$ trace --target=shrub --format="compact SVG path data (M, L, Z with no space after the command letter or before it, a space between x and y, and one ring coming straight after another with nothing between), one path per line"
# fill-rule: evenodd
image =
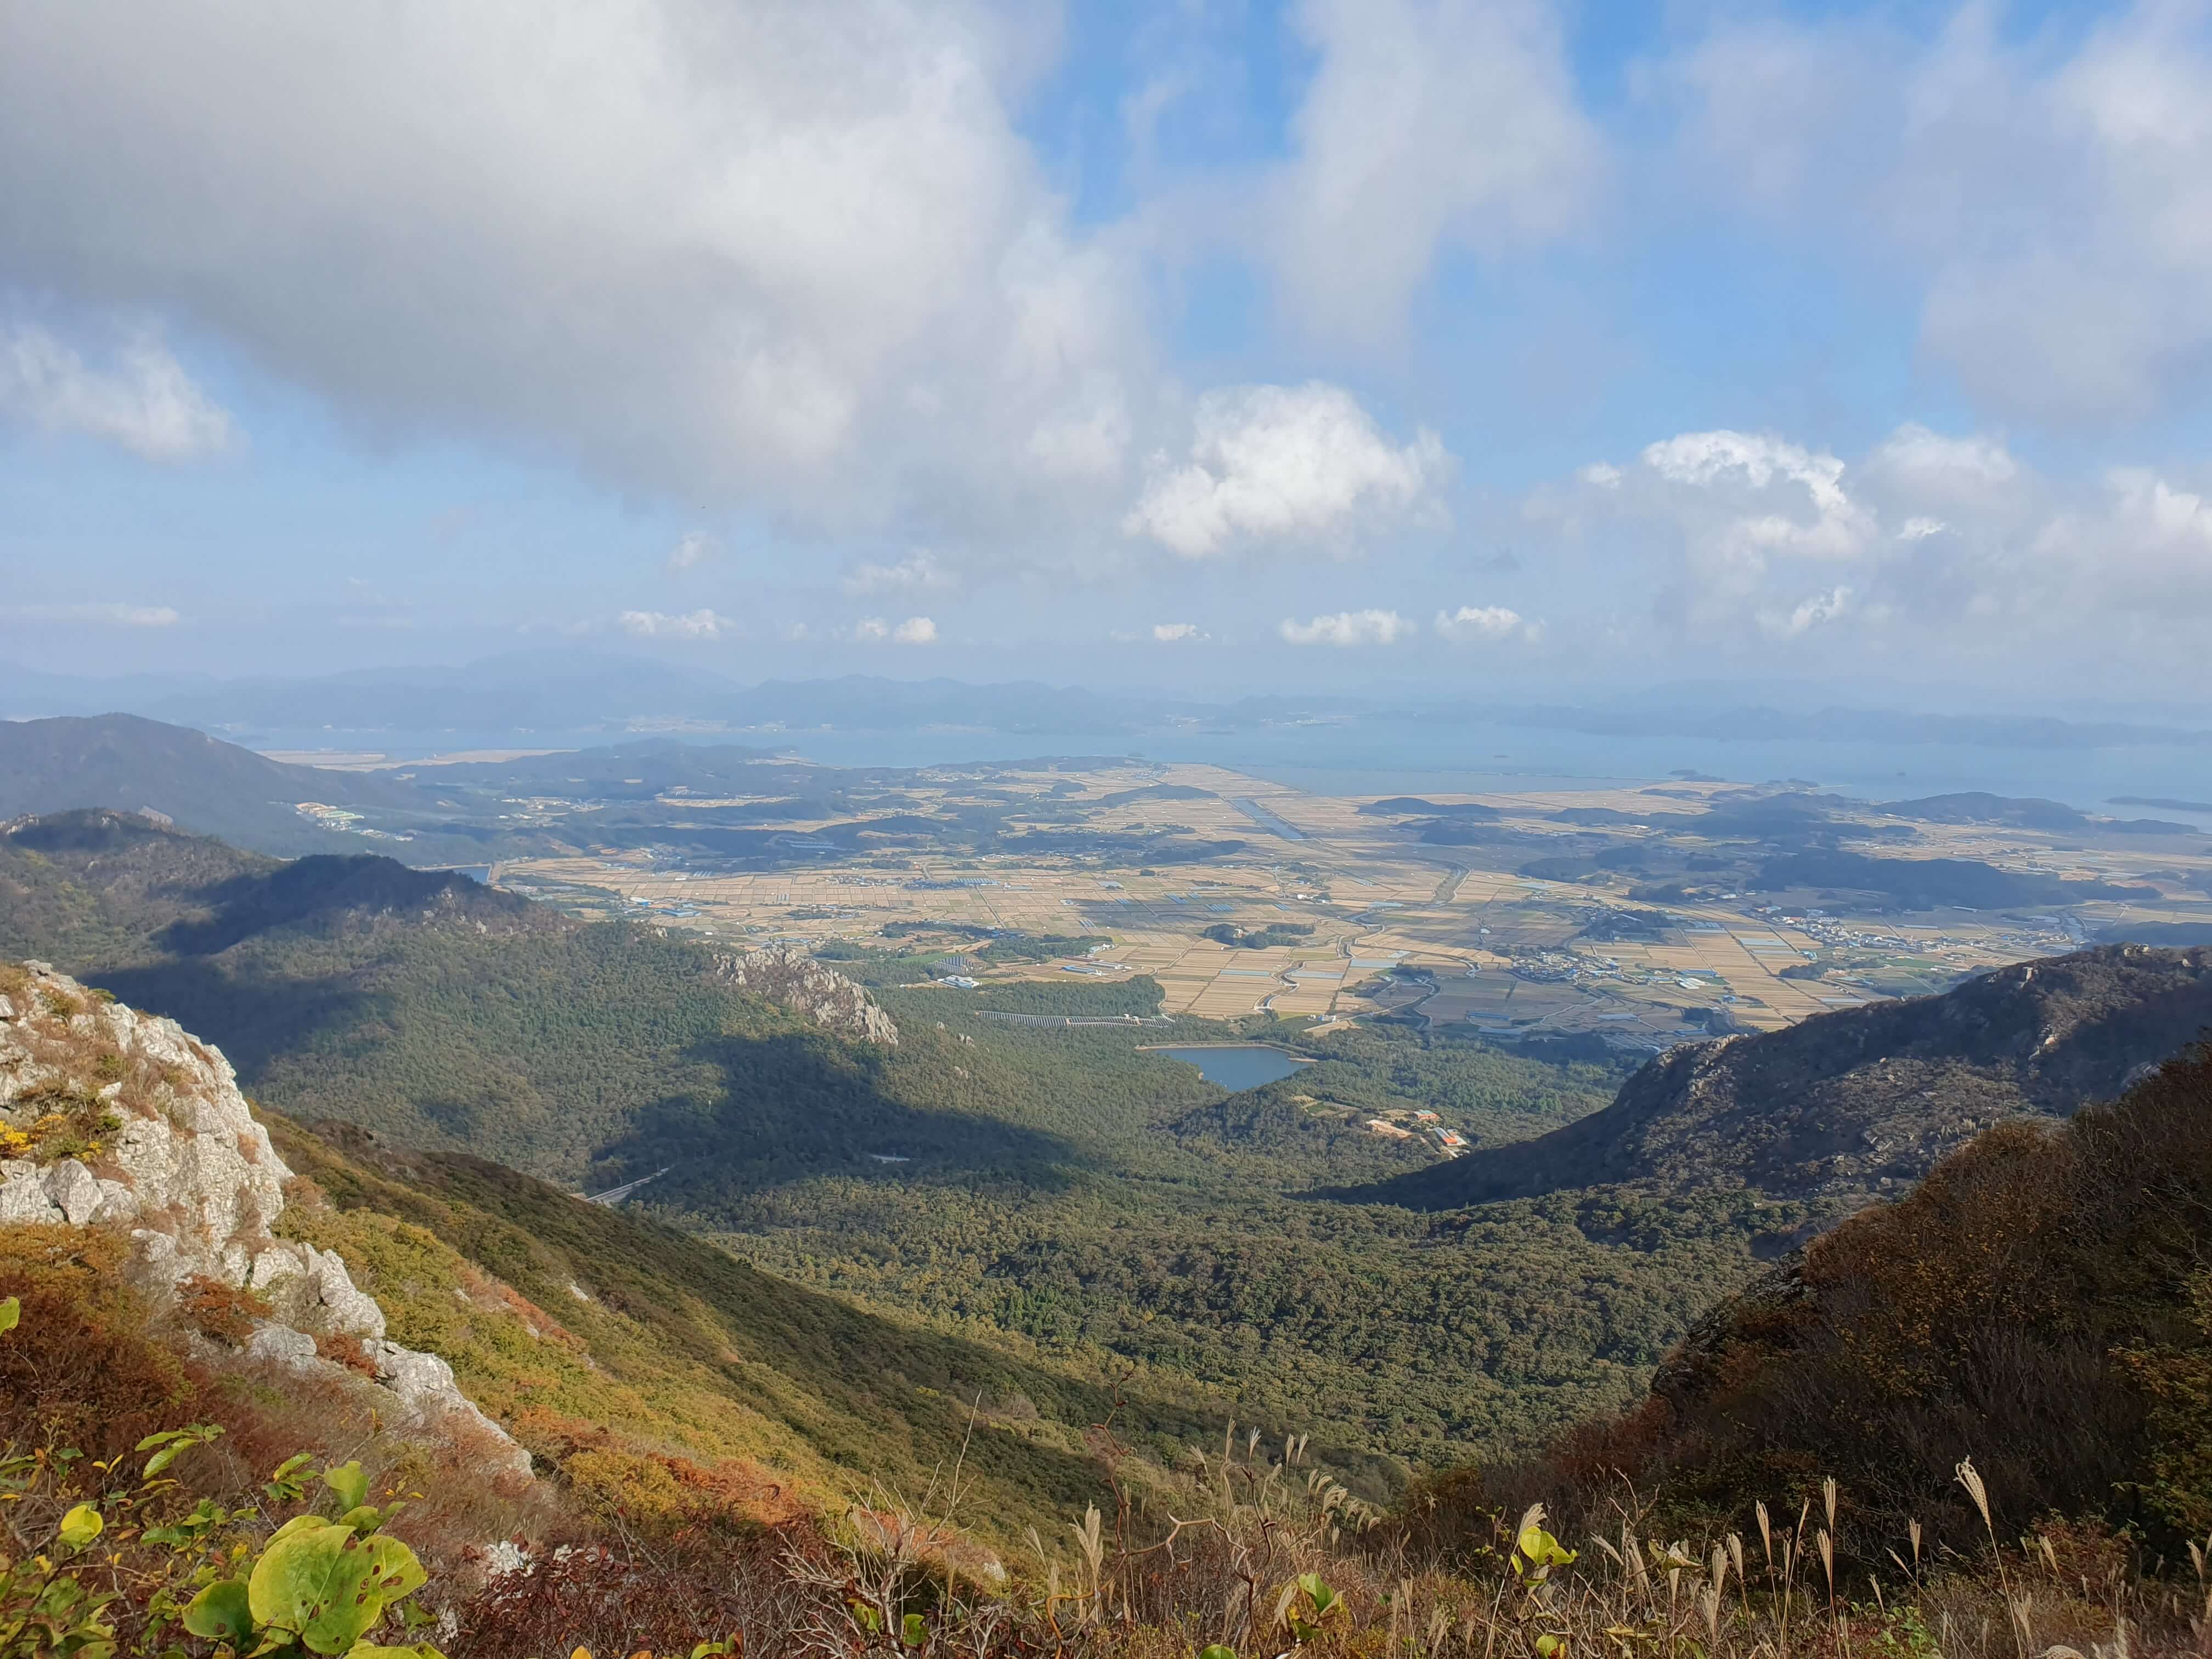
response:
M2212 1050L2200 1049L2169 1063L2116 1103L2086 1109L2063 1127L2001 1124L1940 1164L1909 1197L1859 1212L1709 1319L1662 1367L1650 1399L1625 1416L1581 1426L1530 1462L1435 1484L1427 1495L1436 1515L1540 1499L1575 1524L1609 1505L1622 1478L1656 1498L1672 1525L1741 1524L1755 1497L1802 1501L1832 1470L1854 1496L1856 1534L1876 1556L1911 1522L1937 1545L1964 1549L1984 1529L1951 1472L1963 1458L1979 1458L1987 1487L2019 1515L2061 1514L2135 1529L2172 1554L2212 1522Z
M39 1340L0 1340L0 1438L70 1445L94 1458L111 1458L126 1451L143 1436L165 1425L197 1397L198 1388L176 1355L147 1334L147 1310L121 1282L120 1269L129 1242L102 1231L58 1226L0 1228L0 1298L15 1298Z
M266 1301L249 1291L204 1275L193 1274L182 1280L177 1287L175 1310L181 1323L233 1348L243 1347L250 1339L257 1322L270 1318L274 1311Z
M347 1333L335 1333L317 1337L315 1346L319 1356L371 1380L377 1376L378 1363L358 1336Z

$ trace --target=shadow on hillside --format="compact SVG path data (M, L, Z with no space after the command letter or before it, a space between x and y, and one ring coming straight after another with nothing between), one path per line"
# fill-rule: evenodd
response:
M249 1092L270 1060L333 1034L377 1029L390 1018L390 997L362 989L339 975L308 980L238 973L210 960L191 958L86 975L82 977L133 1006L175 1021L189 1034L222 1050Z
M917 1103L912 1092L952 1081L941 1069L908 1073L901 1093L892 1093L884 1058L871 1051L835 1044L811 1032L783 1032L759 1037L723 1037L690 1046L685 1057L712 1065L724 1082L720 1097L670 1097L655 1101L638 1113L629 1130L599 1148L592 1171L611 1184L673 1165L654 1190L655 1200L706 1218L724 1197L822 1176L941 1176L946 1174L1018 1172L1024 1185L1051 1189L1064 1186L1082 1154L1062 1137L961 1110L949 1098L943 1105Z
M1583 1190L1620 1178L1592 1171L1592 1157L1603 1150L1606 1125L1586 1129L1587 1118L1528 1139L1474 1151L1456 1158L1364 1184L1319 1187L1289 1195L1302 1200L1358 1205L1386 1205L1422 1211L1448 1210Z
M416 871L381 855L322 855L301 858L267 872L236 875L192 895L210 914L203 919L181 919L161 930L154 941L161 949L181 957L209 957L264 933L343 915L356 917L401 911L442 913L509 929L529 923L530 903L518 896L489 889L454 872Z

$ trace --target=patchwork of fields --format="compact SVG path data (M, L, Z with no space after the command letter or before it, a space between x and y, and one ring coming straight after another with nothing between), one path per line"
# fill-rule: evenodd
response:
M1658 1047L1717 1028L1770 1029L1876 996L1938 989L1973 970L2070 948L2102 928L2201 916L2212 867L2201 838L2142 836L2092 848L2075 836L1976 824L1876 825L1911 858L1983 861L1996 869L2097 884L2131 883L2130 898L2022 909L1895 908L1869 925L1839 895L1756 889L1734 873L1751 867L1746 842L1720 814L1747 798L1739 787L1677 782L1387 801L1308 793L1215 767L1055 763L911 777L895 828L874 846L866 816L838 822L839 843L817 839L831 821L788 823L777 868L729 868L688 850L645 848L501 863L494 879L584 909L624 909L737 944L838 942L933 955L944 977L1114 981L1149 975L1164 988L1166 1012L1229 1019L1259 1012L1323 1020L1399 1009L1503 1035L1590 1032L1632 1047ZM1006 853L913 845L916 818L951 816L981 797L1047 801L1109 849ZM1168 864L1136 864L1110 849L1115 844L1195 846L1204 855ZM999 937L1066 944L1026 961L981 954ZM1654 888L1640 862L1647 848L1659 877L1674 866L1721 873ZM1473 822L1481 828L1462 837L1423 826ZM680 799L671 810L745 804Z

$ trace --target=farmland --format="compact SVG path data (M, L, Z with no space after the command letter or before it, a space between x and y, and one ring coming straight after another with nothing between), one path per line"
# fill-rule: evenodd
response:
M1624 1047L1657 1047L1718 1029L1770 1029L1874 997L1937 990L1979 969L2053 952L2130 926L2184 927L2211 915L2212 855L2195 832L1937 822L1814 793L1678 782L1388 799L1312 793L1212 766L1054 763L905 775L896 809L869 814L783 823L771 857L739 862L653 845L501 862L494 879L581 911L626 911L737 945L780 942L899 953L921 978L1116 981L1146 975L1164 989L1164 1012L1223 1020L1260 1012L1322 1022L1389 1012L1504 1037L1592 1034ZM1982 868L2044 899L1993 910L1775 884L1804 851L1870 842L1880 849L1879 872ZM1029 800L1051 808L1054 828L940 846L929 829L984 805L1017 819ZM671 813L748 803L680 797L665 802Z

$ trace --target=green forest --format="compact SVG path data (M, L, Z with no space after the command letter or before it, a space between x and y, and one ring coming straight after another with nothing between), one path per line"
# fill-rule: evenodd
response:
M1267 1037L1318 1060L1281 1083L1231 1097L1179 1061L1140 1051L1163 1028L1026 1023L1004 1015L1154 1013L1159 993L1152 982L1041 981L980 994L938 987L875 991L903 1033L896 1048L848 1042L713 979L706 947L627 921L583 925L469 883L365 858L279 865L189 838L147 831L94 847L0 837L0 950L46 958L220 1043L253 1097L298 1120L350 1121L404 1146L470 1152L586 1191L667 1168L634 1202L786 1279L1102 1379L1132 1367L1157 1394L1182 1393L1275 1429L1311 1431L1336 1462L1388 1491L1414 1468L1527 1447L1558 1426L1629 1400L1688 1321L1753 1271L1755 1241L1790 1235L1811 1212L1739 1199L1665 1201L1598 1190L1435 1217L1325 1196L1421 1166L1434 1154L1362 1127L1371 1114L1423 1107L1479 1146L1542 1133L1609 1102L1621 1073L1404 1029L1176 1022L1176 1041ZM854 965L886 979L890 955Z

